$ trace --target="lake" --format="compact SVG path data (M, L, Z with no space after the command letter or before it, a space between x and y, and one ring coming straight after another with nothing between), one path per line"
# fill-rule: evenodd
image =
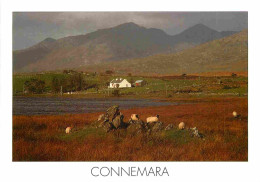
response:
M101 112L106 111L107 108L113 105L118 105L122 109L127 109L141 107L157 106L178 105L178 103L166 102L162 102L153 100L143 99L132 99L116 98L102 99L80 98L73 98L51 97L13 97L13 115L52 115L69 114L86 113L97 112Z

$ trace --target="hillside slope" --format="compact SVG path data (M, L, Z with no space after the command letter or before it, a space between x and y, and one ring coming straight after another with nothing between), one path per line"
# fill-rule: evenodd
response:
M196 25L188 29L177 35L173 36L168 35L163 31L159 29L142 27L133 23L125 23L111 28L103 29L83 35L65 37L57 40L50 38L48 38L36 45L26 49L13 52L13 64L14 72L28 72L45 71L61 69L73 68L88 65L108 62L113 61L120 61L125 59L140 58L162 53L171 53L187 49L196 45L223 37L227 35L226 33L218 32L207 27L201 24Z
M91 66L81 67L80 70L89 71L96 71L101 72L107 70L112 70L117 73L121 73L144 74L171 74L194 73L210 72L231 71L247 71L248 67L248 32L249 31L245 30L241 32L218 40L211 41L183 51L177 53L171 54L162 54L139 59L132 59L119 62L113 62Z

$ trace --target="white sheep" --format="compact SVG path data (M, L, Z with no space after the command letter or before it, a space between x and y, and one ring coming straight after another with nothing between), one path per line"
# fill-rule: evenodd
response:
M72 127L67 127L65 131L67 135L68 134L71 132Z
M241 115L239 114L235 111L232 112L234 113L232 113L234 118L240 119L241 121Z
M234 112L232 113L234 118L236 118L238 115L236 111L232 111Z
M146 121L147 119L147 123L149 123L158 122L159 120L159 115L155 115L157 116L152 116L147 118Z
M139 118L138 114L132 114L131 116L131 120L136 121L140 120L139 119Z
M186 123L183 122L179 123L178 127L181 131L182 130L185 128L185 124Z

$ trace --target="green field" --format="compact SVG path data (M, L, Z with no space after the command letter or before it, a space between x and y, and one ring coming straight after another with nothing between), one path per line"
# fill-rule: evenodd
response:
M113 79L119 77L125 78L129 81L144 80L148 83L141 87L123 88L119 89L120 96L141 98L140 97L148 98L151 97L162 98L169 97L180 97L184 95L192 97L200 97L214 95L214 96L219 95L221 96L226 95L240 96L247 95L248 91L248 78L241 76L234 77L230 76L214 77L199 77L191 76L181 77L183 76L175 77L152 77L130 76L101 75L100 75L84 74L83 77L86 83L96 85L96 87L87 89L81 91L75 92L69 96L75 95L80 96L103 97L111 97L114 89L108 89L108 83ZM51 91L51 86L53 77L62 78L66 78L70 76L70 75L62 73L46 73L42 74L13 75L13 95L27 95L23 93L24 85L25 81L35 78L44 81L46 86L45 92L41 95L56 95ZM65 92L64 96L68 95Z

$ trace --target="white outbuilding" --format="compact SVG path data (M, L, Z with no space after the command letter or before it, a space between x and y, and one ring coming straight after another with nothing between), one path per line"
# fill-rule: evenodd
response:
M109 88L124 88L131 87L131 83L129 83L126 79L120 78L115 78L117 79L113 79L110 83Z

